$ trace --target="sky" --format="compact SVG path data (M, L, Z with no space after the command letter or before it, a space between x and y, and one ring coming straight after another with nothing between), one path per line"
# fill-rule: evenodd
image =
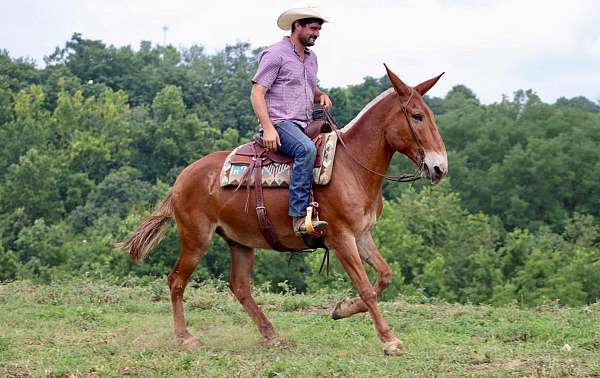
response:
M393 1L325 0L308 2L280 0L243 1L127 0L0 0L0 49L8 50L11 57L27 57L36 61L39 67L43 67L43 57L49 55L58 47L63 47L75 32L81 33L84 38L101 40L108 45L137 47L144 40L163 45L165 39L164 26L168 26L166 42L177 47L188 47L194 44L203 45L210 54L237 42L248 42L254 47L268 46L278 41L287 33L277 28L276 19L286 8L314 6L330 22L323 25L320 37L313 48L319 59L319 83L323 88L360 84L365 76L380 77L385 74L384 62L407 84L415 85L442 72L447 73L428 94L443 97L454 85L463 84L472 89L483 103L501 102L503 94L511 98L517 89L532 89L546 102L553 102L560 97L584 96L595 102L600 102L600 0L545 1L529 0L512 1L464 0L399 0Z

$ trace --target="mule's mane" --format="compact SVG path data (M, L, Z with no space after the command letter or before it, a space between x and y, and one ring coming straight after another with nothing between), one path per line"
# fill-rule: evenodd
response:
M366 105L348 124L341 129L342 132L348 132L358 121L361 118L373 107L389 95L395 92L393 87L391 87L384 91Z

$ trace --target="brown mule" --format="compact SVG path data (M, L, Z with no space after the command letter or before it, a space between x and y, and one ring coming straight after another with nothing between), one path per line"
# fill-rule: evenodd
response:
M399 152L407 156L420 168L421 176L436 184L448 173L447 155L444 144L436 126L433 114L421 97L435 84L441 75L424 82L413 88L406 85L386 67L393 88L384 92L363 109L339 134L344 144L338 148L332 178L328 186L314 187L315 199L321 204L320 217L330 223L324 234L325 244L333 251L355 286L359 297L340 302L332 314L336 320L360 312L369 311L379 338L384 344L384 354L397 355L403 352L402 344L394 335L384 319L377 303L377 296L391 283L391 270L375 246L370 232L382 210L382 184L394 153ZM215 231L229 242L232 260L230 288L268 343L279 346L281 340L251 295L250 278L255 256L255 248L270 248L259 230L255 212L243 212L247 194L220 187L219 176L227 152L214 152L193 163L181 172L169 194L158 210L142 223L133 236L119 245L129 253L132 260L139 261L160 241L170 224L170 218L175 217L181 245L181 254L168 279L172 302L176 337L182 345L193 346L200 342L187 331L184 318L183 295L188 280L210 244ZM274 229L283 244L292 248L304 248L303 241L293 233L288 212L288 188L264 190L264 197ZM374 286L369 282L362 260L378 271ZM252 197L250 206L256 206Z

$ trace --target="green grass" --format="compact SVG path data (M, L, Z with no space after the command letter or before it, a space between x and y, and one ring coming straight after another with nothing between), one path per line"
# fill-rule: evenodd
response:
M446 304L418 304L406 298L381 304L384 315L397 335L403 340L407 354L400 357L385 357L369 317L363 314L335 322L327 315L337 298L333 294L309 295L285 295L257 292L256 299L289 345L282 349L272 349L264 345L253 323L220 282L189 288L186 294L186 313L190 331L201 338L203 345L190 352L177 347L172 332L171 308L164 281L141 287L121 287L86 281L74 281L69 283L46 285L18 282L0 285L0 376L158 376L307 377L458 376L600 376L600 304L578 308L562 308L551 304L532 309ZM565 343L572 348L565 352Z

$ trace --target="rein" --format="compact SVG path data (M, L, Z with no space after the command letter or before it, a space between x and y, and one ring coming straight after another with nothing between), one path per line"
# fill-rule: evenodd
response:
M355 158L341 136L342 133L330 112L326 110L324 110L327 120L335 131L338 136L338 139L342 145L349 153L350 159L366 170L389 181L400 182L412 182L420 179L424 163L425 153L422 144L411 123L407 108L413 97L414 92L411 88L411 93L406 103L402 104L402 110L409 128L417 146L417 153L416 162L417 168L415 172L411 174L405 174L397 176L391 176L377 172L367 167Z

